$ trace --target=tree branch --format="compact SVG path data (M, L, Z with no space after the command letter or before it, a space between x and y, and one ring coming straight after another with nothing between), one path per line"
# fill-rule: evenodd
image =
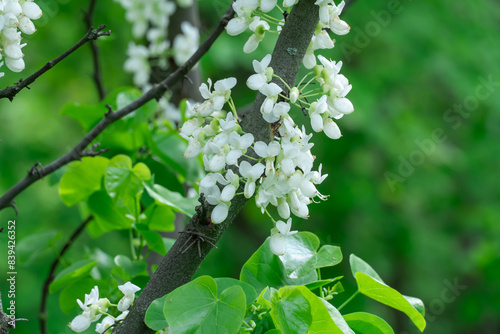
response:
M0 199L0 210L13 205L13 201L16 196L38 180L62 167L70 162L81 159L82 156L91 154L85 151L86 147L111 124L129 114L153 99L159 99L167 90L169 86L173 85L183 78L198 61L210 48L215 41L222 32L227 23L234 15L232 6L221 19L212 32L199 47L192 57L183 65L161 82L155 85L148 91L135 101L117 111L108 110L102 120L68 153L42 168L33 168L24 179L20 181L6 192Z
M210 212L212 208L200 197L201 205L197 207L196 213L185 228L186 233L182 233L164 258L149 282L135 301L128 315L121 325L117 327L113 333L125 334L154 333L144 323L145 313L152 301L163 296L191 280L204 258L213 247L209 242L200 244L201 257L196 246L185 251L184 246L191 238L189 231L201 232L208 237L218 240L247 202L246 197L239 195L232 200L227 220L217 225L210 223ZM300 0L293 8L281 33L273 53L271 65L275 74L281 77L288 83L293 85L304 55L319 20L319 8L314 4L315 0ZM269 143L270 137L270 125L261 118L260 107L265 97L259 93L256 99L251 112L247 114L242 123L243 131L253 133L256 141L261 140ZM276 84L281 84L276 80Z
M100 32L107 27L105 25L101 25L96 29L90 28L83 38L72 47L68 50L53 60L48 62L39 70L24 80L20 79L14 86L10 86L0 91L0 99L4 98L8 98L12 102L14 97L23 89L26 88L30 88L27 86L34 82L36 79L49 70L62 60L78 49L80 47L89 41L93 41L102 36L109 36L111 31L105 32Z
M93 216L88 216L77 228L73 233L68 240L64 245L58 255L54 260L51 265L49 272L43 286L42 291L42 295L40 307L39 318L40 328L42 334L46 334L47 330L46 326L47 320L46 308L47 300L49 293L49 288L50 284L53 280L55 275L55 271L61 259L66 252L87 225L93 218Z
M102 102L105 96L104 86L103 88L100 66L99 59L99 50L94 40L91 40L90 43L94 68L93 78L98 92L99 98ZM92 25L93 16L96 0L91 0L90 2L88 11L85 13L84 20L87 27L91 27Z

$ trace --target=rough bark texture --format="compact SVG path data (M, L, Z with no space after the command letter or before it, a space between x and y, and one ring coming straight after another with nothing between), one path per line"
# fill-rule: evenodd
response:
M113 333L127 334L154 333L143 323L145 312L152 301L163 296L191 280L205 257L213 247L209 243L201 242L200 247L201 255L200 257L197 243L187 250L185 245L189 245L192 241L193 235L182 233L163 260L151 279L134 303L129 314L121 325L117 327ZM274 73L284 79L289 85L293 85L301 64L304 55L318 22L318 6L314 5L315 0L301 0L293 9L288 17L286 25L281 33L273 53L271 65L274 69ZM211 208L202 198L196 213L186 227L185 231L191 231L200 232L207 236L218 240L233 221L248 200L242 196L237 196L232 201L228 218L221 224L215 225L210 222L210 212ZM256 141L270 142L270 126L261 118L260 107L264 99L262 95L258 94L251 112L247 114L242 123L243 130L253 134ZM273 80L283 88L283 84L277 80Z

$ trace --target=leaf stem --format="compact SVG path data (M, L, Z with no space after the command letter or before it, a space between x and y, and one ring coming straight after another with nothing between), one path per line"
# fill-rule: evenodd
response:
M292 90L291 89L289 86L280 76L273 74L273 77L277 78L286 86L288 90Z
M341 306L337 308L339 311L355 298L360 292L359 293L359 288L351 297L344 302Z
M323 288L322 286L319 287L320 293L320 297L324 299L324 295ZM318 281L321 281L321 275L320 268L317 268Z

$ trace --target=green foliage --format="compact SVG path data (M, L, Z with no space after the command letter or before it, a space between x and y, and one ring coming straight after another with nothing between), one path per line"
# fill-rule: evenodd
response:
M92 269L97 263L96 261L88 260L81 260L71 265L60 272L54 279L50 285L49 291L52 293L70 284L75 282L88 276L88 275Z
M290 236L287 240L287 251L284 256L278 258L271 252L268 238L264 243L250 258L245 264L241 270L240 279L252 285L260 292L267 286L278 289L287 285L302 285L311 284L317 282L318 277L316 269L336 265L342 260L342 255L339 247L328 245L324 246L317 252L320 243L318 237L312 233L308 232L300 232Z
M101 181L109 162L110 161L106 157L85 157L80 161L73 162L62 177L59 186L59 193L62 200L67 206L72 206L78 203L86 200L95 192L101 189Z
M337 295L343 291L339 281L342 277L326 280L317 280L321 268L337 265L343 259L339 248L328 245L319 248L319 239L313 234L305 231L288 236L294 240L287 241L287 255L278 257L270 252L269 239L250 257L241 270L241 281L229 278L212 278L208 276L202 276L180 287L163 297L154 301L147 310L145 321L148 326L154 330L159 330L169 326L172 332L187 333L203 332L216 333L231 333L251 331L258 333L325 333L364 334L394 334L392 328L381 318L372 314L359 312L342 315L340 310L359 293L400 310L407 314L419 329L423 330L426 321L412 304L424 306L419 299L413 298L406 299L400 293L384 284L374 269L355 255L350 256L351 269L360 287L348 301L337 308ZM336 283L332 289L323 288L332 283ZM227 314L231 321L224 317L218 317L222 313ZM304 275L297 278L298 273ZM374 282L380 286L373 286ZM315 264L309 265L312 260Z
M368 297L401 311L405 313L419 329L421 331L423 331L426 325L424 310L422 301L414 297L406 297L402 295L397 291L386 285L372 267L352 253L350 261L353 274L358 284L358 291Z
M352 330L357 334L363 334L367 333L372 334L394 334L394 330L388 325L386 321L375 315L369 313L361 312L357 312L344 315L344 319Z

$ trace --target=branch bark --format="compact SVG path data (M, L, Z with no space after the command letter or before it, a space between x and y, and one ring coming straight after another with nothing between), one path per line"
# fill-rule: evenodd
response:
M96 86L100 101L104 100L105 94L104 87L102 81L100 65L99 58L99 49L96 44L95 40L91 40L90 43L94 68L93 78ZM96 0L91 0L90 2L88 11L84 14L84 20L88 28L92 26L93 15L95 7Z
M201 204L185 229L186 233L182 233L164 258L153 276L134 303L128 315L113 333L125 334L154 333L144 323L145 313L152 301L163 296L191 280L205 257L213 247L208 243L201 243L186 250L185 245L191 243L193 237L189 232L200 232L217 241L231 224L248 200L242 195L233 198L228 217L222 224L215 225L210 222L210 216L211 206L200 197ZM273 53L271 64L275 74L284 79L288 84L293 86L304 56L318 22L319 12L318 6L314 5L315 0L300 0L298 4L294 6L281 33ZM260 107L264 99L263 95L259 93L251 110L242 121L242 127L245 132L253 134L256 140L270 142L270 126L261 118ZM283 84L277 80L273 81L285 89Z
M57 170L70 162L81 159L82 156L95 155L91 152L85 150L89 144L111 124L127 115L153 99L159 99L167 91L168 87L173 85L183 78L198 61L210 48L215 41L223 31L227 23L235 14L231 6L209 36L205 40L200 46L193 56L182 66L157 85L155 85L138 99L117 111L110 111L106 112L105 116L71 151L44 167L37 168L40 164L35 165L30 171L27 176L7 191L0 199L0 210L14 205L14 198L32 184L47 175Z
M110 31L106 32L101 31L106 28L106 25L101 25L96 29L90 28L84 37L72 47L68 50L53 60L48 62L39 70L27 78L19 80L14 86L10 86L0 91L0 99L4 98L8 98L12 102L14 98L22 89L27 88L29 89L28 85L32 83L39 77L49 70L57 64L75 51L80 47L86 43L97 39L102 36L106 36L110 35Z

